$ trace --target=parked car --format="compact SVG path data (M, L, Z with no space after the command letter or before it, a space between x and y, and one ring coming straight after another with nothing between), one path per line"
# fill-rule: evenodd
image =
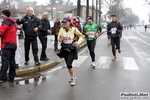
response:
M107 24L108 23L104 22L102 23L101 24L102 29L103 28L107 28Z

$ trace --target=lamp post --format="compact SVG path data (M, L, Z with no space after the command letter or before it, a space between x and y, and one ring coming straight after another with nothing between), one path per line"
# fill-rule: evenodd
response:
M6 0L4 0L4 9L6 9Z
M101 4L102 4L101 0L99 0L99 25L101 25Z
M51 7L52 19L53 22L53 4Z
M97 21L98 15L98 0L96 0L96 24L98 20Z

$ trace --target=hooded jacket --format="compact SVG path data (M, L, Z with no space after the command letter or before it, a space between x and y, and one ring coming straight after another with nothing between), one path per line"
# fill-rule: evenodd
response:
M16 32L18 27L17 27L15 22L12 18L8 17L9 18L5 18L3 21L1 27L0 25L0 30L1 44L1 49L4 50L5 49L6 50L7 49L16 50L17 46L16 41Z

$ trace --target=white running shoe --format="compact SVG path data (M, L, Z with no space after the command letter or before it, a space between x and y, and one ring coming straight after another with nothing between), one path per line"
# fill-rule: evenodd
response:
M96 65L95 62L92 62L92 66L95 70Z
M69 83L71 83L72 79L73 78L70 78ZM76 76L74 76L73 79L76 80Z
M71 86L75 86L76 82L75 84L75 79L71 79L71 84L70 82Z

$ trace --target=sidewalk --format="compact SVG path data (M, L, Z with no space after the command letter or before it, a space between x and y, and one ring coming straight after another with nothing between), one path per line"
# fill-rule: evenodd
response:
M29 59L30 57L29 64L30 65L24 65L25 58L24 57L24 39L19 39L19 45L21 53L20 57L19 58L17 57L19 59L20 65L19 63L19 67L16 71L16 76L21 76L37 72L45 70L49 68L53 67L59 63L63 61L63 59L61 59L56 55L57 51L56 53L53 48L54 48L54 36L52 35L48 35L47 50L46 49L47 53L47 57L51 60L47 61L40 61L41 65L39 66L35 66L32 52L31 48L30 47ZM40 59L40 57L42 47L40 42L38 38L38 46L39 50L38 55ZM78 49L80 49L85 46L86 46L86 42L81 45L80 46ZM103 33L107 30L105 29L104 28L102 33ZM59 46L60 49L60 44L58 44Z

